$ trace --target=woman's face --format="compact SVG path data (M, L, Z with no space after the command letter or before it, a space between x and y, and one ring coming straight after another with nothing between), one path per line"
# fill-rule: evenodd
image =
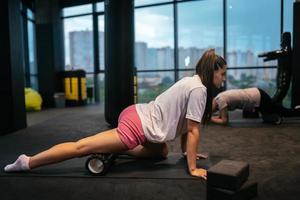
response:
M218 68L220 69L214 71L214 73L213 84L218 88L220 88L221 87L223 82L225 81L226 75L226 66L225 66L221 68Z

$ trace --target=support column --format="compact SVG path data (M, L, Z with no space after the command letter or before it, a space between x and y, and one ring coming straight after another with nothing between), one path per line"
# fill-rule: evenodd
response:
M293 57L292 76L292 108L293 108L298 105L300 105L300 1L296 1L294 4L293 19Z
M59 71L63 71L64 67L64 63L63 44L63 34L60 16L61 11L59 7L59 0L46 1L42 1L36 0L36 20L37 60L38 69L39 91L43 99L43 107L53 107L55 103L53 97L54 93L62 90L62 85L60 82L63 80L59 80Z
M128 106L134 103L133 71L134 67L134 1L132 0L121 1L117 0L106 0L105 3L105 72L105 120L113 126L117 126L118 117L122 110Z
M20 0L2 0L0 3L0 25L2 28L0 32L0 45L1 43L0 52L0 104L1 108L0 121L0 135L13 132L20 129L26 128L26 113L25 109L24 86L24 78L23 64L24 58L23 54L22 33L20 6Z

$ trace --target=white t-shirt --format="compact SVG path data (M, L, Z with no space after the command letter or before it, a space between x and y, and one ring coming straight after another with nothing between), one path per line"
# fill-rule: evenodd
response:
M248 109L250 110L254 108L259 106L261 96L259 91L258 88L249 88L245 89L233 89L225 91L220 93L215 97L215 101L218 106L219 110L221 110L226 107L227 107L228 110L243 109Z
M195 75L191 77L186 77L182 79L177 82L171 87L161 94L153 101L147 104L137 104L136 106L137 112L141 120L142 125L145 136L147 140L155 143L159 143L169 141L175 139L175 137L179 135L187 132L187 118L197 122L201 122L203 114L205 109L207 93L206 92L206 87L202 84L201 80L198 75Z

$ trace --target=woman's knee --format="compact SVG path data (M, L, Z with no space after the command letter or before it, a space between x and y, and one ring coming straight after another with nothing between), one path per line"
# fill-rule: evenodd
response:
M149 153L149 155L156 157L161 157L166 158L168 154L168 148L166 143L156 143L146 142L143 146Z
M92 153L90 152L89 151L89 146L87 144L84 140L84 139L77 141L74 146L76 154L76 157L82 157L87 155Z

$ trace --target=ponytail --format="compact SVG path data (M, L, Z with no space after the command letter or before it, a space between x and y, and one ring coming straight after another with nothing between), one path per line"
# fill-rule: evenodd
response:
M213 85L214 71L215 71L226 66L226 61L220 56L216 54L214 49L208 49L202 56L198 62L196 66L196 72L197 74L200 78L204 86L206 87L207 91L207 96L205 109L202 120L203 125L206 125L210 120L212 113L212 108L213 90L214 86Z

